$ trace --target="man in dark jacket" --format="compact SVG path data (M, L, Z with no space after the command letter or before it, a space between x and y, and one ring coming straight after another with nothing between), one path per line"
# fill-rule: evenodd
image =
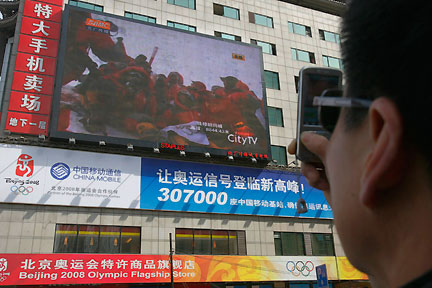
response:
M432 2L416 0L411 1L395 0L351 0L343 18L342 33L342 50L345 79L344 97L366 99L371 102L368 109L342 108L330 140L312 133L305 133L300 137L305 146L321 158L325 169L309 164L302 164L302 171L312 186L323 190L334 212L334 219L345 253L353 265L368 275L374 287L414 287L419 288L432 287L432 150L430 146L432 115L432 98L430 94L431 41L426 40L432 35L430 19ZM295 142L288 147L291 154L295 153Z

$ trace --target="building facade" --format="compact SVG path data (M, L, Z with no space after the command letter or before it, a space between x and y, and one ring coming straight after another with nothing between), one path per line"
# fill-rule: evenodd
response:
M202 157L184 157L182 142L168 144L175 153L159 153L164 147L149 151L139 150L128 144L124 150L100 140L93 145L70 138L65 142L51 141L49 133L18 133L9 131L14 93L19 93L13 83L22 72L18 70L20 54L33 55L22 51L18 44L24 25L18 21L14 35L8 34L1 42L5 48L1 82L1 169L0 241L0 281L12 286L39 285L98 285L108 287L169 287L172 274L175 287L204 287L291 288L318 287L316 267L326 263L329 287L369 287L366 276L353 268L346 259L332 219L331 209L319 193L307 185L294 158L287 154L287 146L296 135L298 74L301 67L313 65L342 69L339 43L340 16L346 5L341 1L243 1L160 0L148 1L126 0L66 1L61 5L48 0L21 1L18 17L26 17L26 4L43 8L53 4L53 10L38 10L37 24L31 32L52 40L43 27L53 28L55 21L45 16L65 5L86 9L91 13L101 12L131 19L136 23L149 23L186 31L225 39L224 43L245 43L261 47L263 64L262 79L265 84L266 103L272 161L255 164L257 160L251 162ZM36 90L35 97L25 96L21 107L39 110L36 99L43 98ZM296 213L297 199L303 194L310 214ZM44 62L25 66L45 73L48 61L57 57L48 55ZM38 121L41 131L46 129L41 123L50 117L50 110ZM34 196L39 189L46 189L46 197ZM58 85L57 74L66 72L58 70L50 75ZM190 54L206 54L204 47ZM57 70L68 60L57 60ZM7 17L11 13L9 8L0 11ZM30 39L30 47L41 45ZM13 275L10 267L15 267L19 274ZM59 88L55 87L50 96L55 96ZM264 186L264 180L270 181L273 186ZM25 123L17 117L18 126ZM96 51L96 45L86 49ZM249 182L253 178L261 183ZM256 196L244 196L252 192ZM48 47L38 46L41 51ZM229 208L221 207L229 203Z

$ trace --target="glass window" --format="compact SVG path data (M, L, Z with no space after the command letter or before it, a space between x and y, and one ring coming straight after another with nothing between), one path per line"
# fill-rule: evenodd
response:
M228 231L220 230L213 230L212 233L212 254L215 255L225 255L229 254L229 240Z
M103 6L98 5L85 2L79 1L69 0L68 4L72 6L76 6L82 8L83 8L100 12L103 12Z
M324 31L324 40L332 42L335 42L336 44L336 35L333 33L329 33L331 32Z
M246 255L246 248L245 231L213 230L208 230L176 228L176 243L175 248L177 254L200 254L207 255L211 254L216 255Z
M234 19L239 20L240 20L240 16L239 9L234 8L218 4L214 3L213 6L215 15L223 16Z
M274 232L274 236L275 254L277 256L282 256L282 247L281 236L281 232Z
M273 25L273 20L272 18L267 16L249 12L249 21L250 23L254 23L259 25L266 26L271 28L275 27Z
M279 76L277 72L269 71L265 70L264 72L265 76L265 80L266 88L280 90L279 80Z
M224 9L224 16L230 18L240 20L239 11L238 9L233 8L225 6Z
M302 233L295 233L285 232L287 233L282 233L281 237L281 241L282 245L283 255L296 256L306 255L305 252L304 238Z
M241 42L241 37L239 36L234 35L226 33L215 31L215 36L218 37L225 39L232 40L236 41Z
M236 231L237 233L238 252L238 255L247 255L246 244L246 236L245 231Z
M335 254L334 250L334 246L332 234L312 233L311 233L312 255L315 256L334 256Z
M292 55L292 59L305 62L316 64L315 59L314 53L313 53L306 51L300 50L293 48L291 48Z
M340 35L336 33L331 32L319 29L320 39L322 40L337 43L339 44L340 42Z
M282 109L280 108L270 107L269 105L268 109L269 125L281 127L283 127L283 120Z
M57 224L56 229L54 249L54 253L95 253L114 254L118 253L131 254L140 254L141 231L140 227L101 226L89 225L77 225Z
M76 248L77 236L77 225L57 224L56 227L55 237L54 244L54 252L57 253L71 253L75 252Z
M145 22L156 23L156 18L143 15L130 12L125 12L125 15L123 16L137 20L143 21Z
M184 7L186 8L195 9L195 0L168 0L168 3Z
M302 233L287 232L275 232L274 235L275 250L275 254L278 256L284 255L285 256L300 256L305 255L305 249L304 238Z
M303 25L291 22L288 22L289 32L305 36L313 37L312 36L311 28L308 26Z
M277 146L271 145L271 147L272 159L277 160L277 163L281 165L287 165L287 163L286 148L283 146Z
M255 14L255 24L261 25L273 28L273 22L272 18L268 17L263 15Z
M261 41L257 40L251 39L251 43L259 46L262 47L263 54L264 53L272 55L276 55L276 45L271 43Z
M342 69L343 67L341 59L333 57L323 55L323 62L324 66L329 67L335 68Z
M211 237L210 230L194 230L194 244L193 242L194 250L194 254L208 255L211 254Z
M237 255L239 254L238 243L237 231L229 231L229 254L232 255Z
M120 251L120 227L110 226L101 226L100 229L99 250L100 253L104 253L108 254L113 253L119 253Z
M77 252L80 253L97 253L98 251L99 239L99 226L87 225L79 225L78 234Z
M141 249L141 228L139 227L121 227L121 246L120 253L125 254L139 254Z
M167 22L167 23L169 27L171 27L188 31L195 32L196 32L196 27L184 24L174 22L170 21Z
M297 60L306 62L310 62L309 53L309 52L298 50L297 51Z
M176 229L175 250L177 255L178 254L193 254L194 243L193 230L191 229Z

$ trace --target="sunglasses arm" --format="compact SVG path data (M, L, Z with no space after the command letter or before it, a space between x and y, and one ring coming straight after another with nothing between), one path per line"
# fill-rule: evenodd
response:
M369 108L372 102L372 101L364 99L354 98L329 97L317 96L313 98L313 106L323 106L334 107L355 108Z

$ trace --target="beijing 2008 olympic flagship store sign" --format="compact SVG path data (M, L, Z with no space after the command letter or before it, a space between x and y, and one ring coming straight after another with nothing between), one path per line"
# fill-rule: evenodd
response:
M171 277L169 255L97 254L55 254L0 254L0 285L27 285L107 283L169 283ZM332 280L343 279L365 279L365 275L357 271L353 274L351 265L346 265L344 257L283 256L251 256L175 255L172 260L174 281L178 283L203 282L269 281L316 281L316 267L325 264L327 268L328 278Z
M49 148L0 144L0 202L33 204L136 209L210 213L298 217L296 206L300 196L306 200L308 211L300 217L333 219L332 212L321 191L310 187L303 176L292 172L232 166L157 159Z

